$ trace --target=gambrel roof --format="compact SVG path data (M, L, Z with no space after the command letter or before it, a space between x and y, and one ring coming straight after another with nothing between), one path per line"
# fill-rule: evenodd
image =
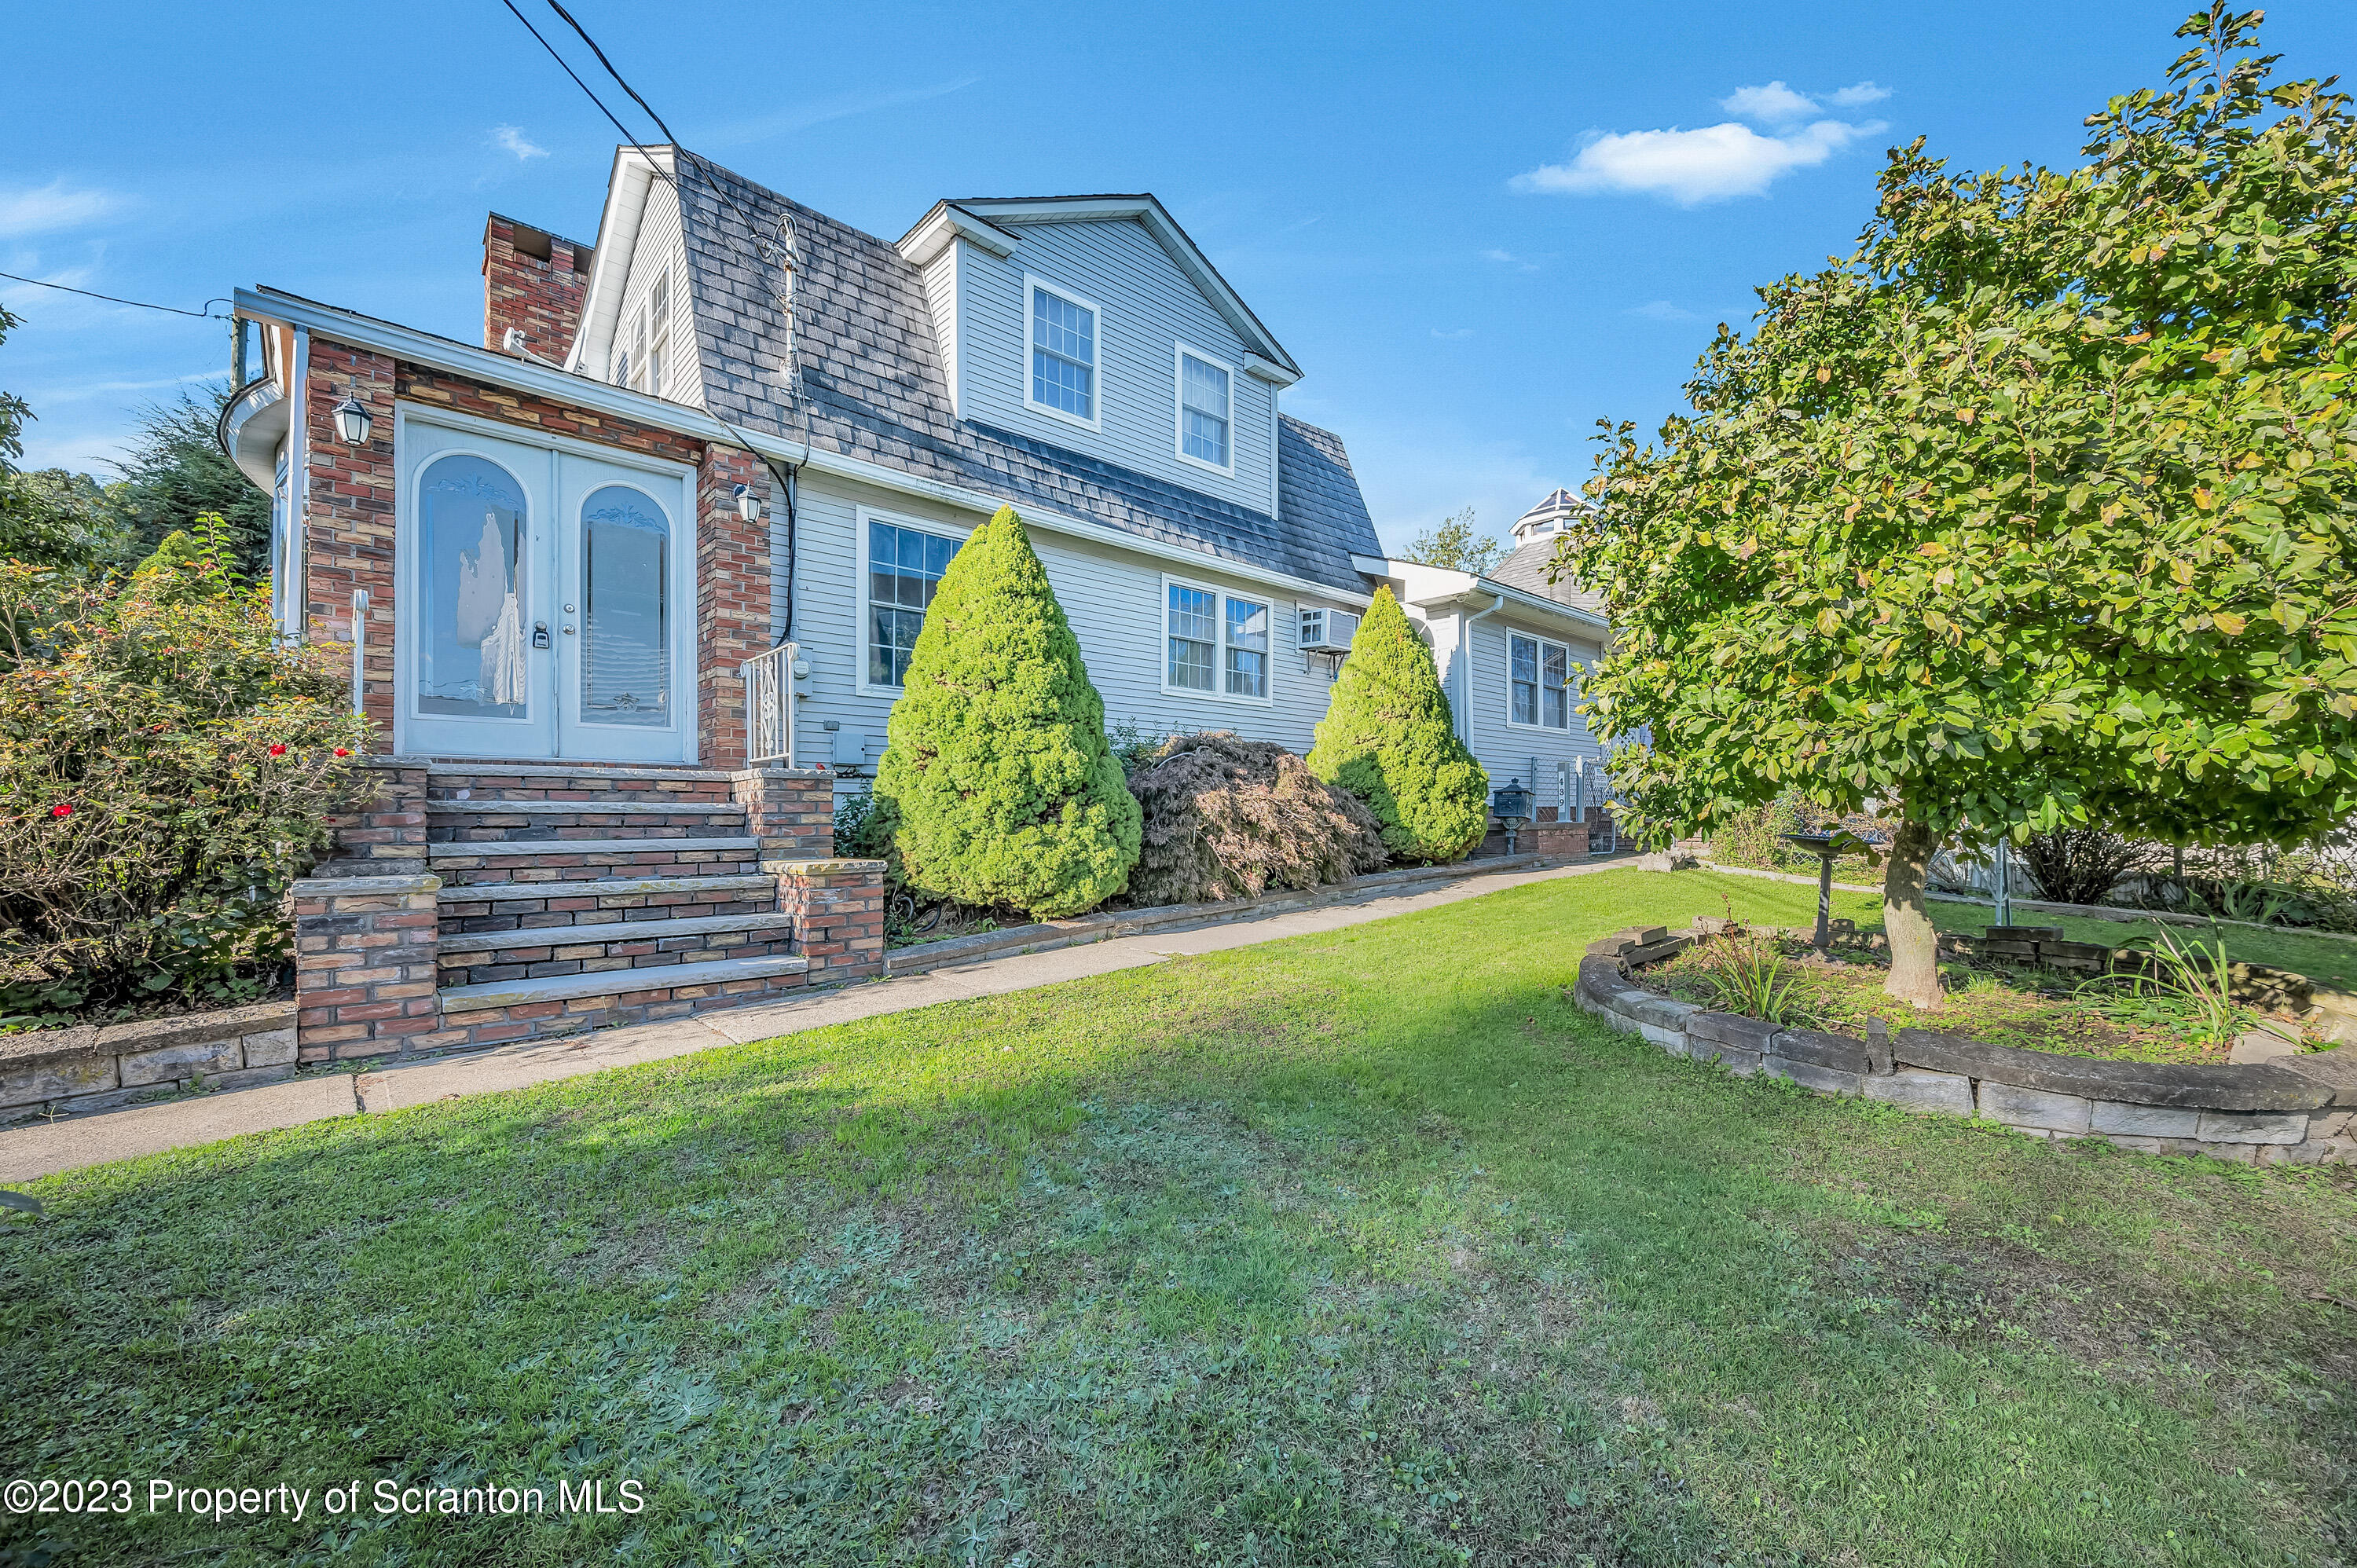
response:
M899 249L682 149L671 155L679 190L705 403L713 414L746 428L945 483L1090 515L1121 531L1360 594L1367 585L1350 557L1381 551L1340 437L1286 416L1279 419L1277 517L1028 436L956 416L920 271ZM794 313L802 336L797 347L790 336L782 269L755 264L789 232L801 258ZM985 200L955 204L979 220L1046 217L1040 200L998 206ZM1288 378L1299 372L1247 310L1253 333L1241 335ZM798 347L802 407L786 396L789 351ZM1150 197L1045 199L1047 202L1142 202L1161 212Z

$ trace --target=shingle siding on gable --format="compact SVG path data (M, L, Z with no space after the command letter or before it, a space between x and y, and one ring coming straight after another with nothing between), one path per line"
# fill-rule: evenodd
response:
M683 152L677 166L688 209L686 246L707 407L737 424L949 484L1094 519L1115 529L1357 593L1366 588L1350 556L1382 553L1337 437L1286 419L1279 456L1280 518L1126 465L956 416L951 410L945 364L920 276L891 246ZM748 215L773 244L780 217L789 216L802 256L797 312L802 324L802 407L790 413L783 396L788 335L783 312L745 259L760 252ZM1312 470L1298 477L1289 470L1297 454Z
M1269 414L1275 389L1242 372L1244 344L1139 222L1120 220L1007 225L1020 242L1014 255L1001 259L970 248L962 264L960 319L964 384L959 411L963 416L1133 468L1243 507L1265 510L1269 489ZM1027 274L1094 302L1100 308L1097 381L1103 419L1094 433L1030 409L1024 403L1031 354L1024 336ZM1230 369L1234 477L1184 463L1177 454L1176 347L1180 341Z

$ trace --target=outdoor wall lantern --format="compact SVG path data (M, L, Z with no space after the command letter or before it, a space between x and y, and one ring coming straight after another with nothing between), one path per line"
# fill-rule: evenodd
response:
M348 446L361 446L369 441L372 419L368 409L359 403L351 390L348 389L348 397L332 411L339 438Z
M762 510L761 503L748 485L740 483L736 486L733 493L740 518L747 522L758 521L761 518Z

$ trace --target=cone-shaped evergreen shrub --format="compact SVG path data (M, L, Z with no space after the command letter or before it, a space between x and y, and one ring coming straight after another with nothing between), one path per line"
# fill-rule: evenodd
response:
M1140 848L1141 810L1107 744L1101 697L1089 682L1078 644L1016 512L1004 508L952 557L929 608L890 724L877 785L899 816L897 841L908 882L920 891L974 905L1009 904L1043 918L1078 915L1123 889Z
M1381 823L1383 841L1396 857L1438 864L1461 859L1480 843L1488 823L1488 776L1457 736L1434 660L1386 586L1376 592L1333 686L1327 715L1318 725L1308 762L1313 774L1359 794Z

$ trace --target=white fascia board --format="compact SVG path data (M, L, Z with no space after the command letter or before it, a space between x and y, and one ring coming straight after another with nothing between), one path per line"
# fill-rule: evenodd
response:
M1405 601L1416 607L1442 613L1454 613L1461 604L1478 603L1489 596L1503 595L1509 604L1584 629L1610 631L1609 619L1524 589L1464 572L1437 568L1412 562L1355 554L1351 558L1354 568L1371 576L1388 577L1403 583Z
M950 202L942 201L896 244L896 251L919 269L929 265L954 241L961 238L1001 260L1013 254L1018 242L1015 236L979 219Z
M764 457L988 514L1003 505L1014 505L1029 524L1116 548L1331 601L1364 606L1371 595L1262 568L1207 551L1172 545L1088 519L938 481L757 431L736 431L700 409L272 290L235 290L234 307L238 315L312 330L335 341L663 430L737 446L748 446Z
M565 368L586 374L587 366L608 361L637 240L653 187L662 175L672 173L671 148L660 148L656 163L629 145L617 148L594 250L591 274L584 293L582 313Z
M1257 352L1247 352L1243 357L1243 369L1245 374L1280 388L1293 385L1301 379L1300 372L1278 364Z

